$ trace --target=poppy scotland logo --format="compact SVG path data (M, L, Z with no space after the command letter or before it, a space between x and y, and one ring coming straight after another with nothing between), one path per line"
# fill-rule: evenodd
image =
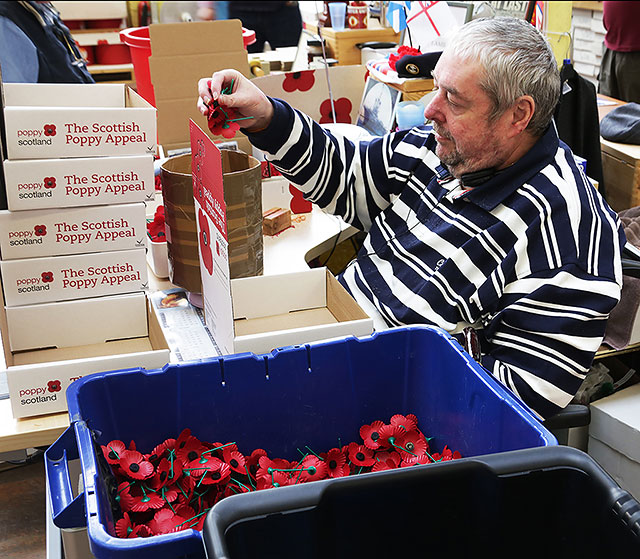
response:
M200 208L198 216L200 229L199 244L203 262L209 274L213 275L213 256L211 248L211 241L209 225L207 217Z
M52 124L45 124L43 128L44 128L44 135L47 136L55 136L57 132L56 131L56 125Z
M307 91L312 88L315 82L314 74L315 70L303 70L305 71L287 73L282 85L283 89L288 92L292 92L296 90L303 92Z
M352 102L347 98L342 97L334 101L335 115L336 117L335 122L351 124L351 118ZM327 99L321 103L320 108L321 117L319 121L320 124L329 123L334 123L332 107L331 107L331 99Z
M55 177L45 177L43 180L45 188L50 189L52 189L56 187L56 181Z
M45 236L47 233L46 226L44 225L35 225L34 228L34 234L37 236Z
M49 392L57 392L61 391L61 384L60 380L51 380L53 381L48 381L47 386Z
M41 274L41 278L44 283L48 283L53 282L54 277L52 272L48 271L49 272L42 272Z

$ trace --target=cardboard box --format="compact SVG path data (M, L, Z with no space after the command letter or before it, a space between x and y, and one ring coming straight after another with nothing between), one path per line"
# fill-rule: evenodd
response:
M129 204L84 207L65 209L49 209L18 212L0 210L0 252L3 260L74 254L104 251L115 251L146 247L147 234L146 225L146 210L144 202Z
M8 159L32 159L113 155L131 155L156 154L156 109L130 88L122 84L37 84L5 83L3 87L3 103Z
M17 306L56 301L60 301L142 291L148 288L145 248L64 256L0 261L5 302L6 306Z
M128 203L153 201L155 196L154 164L152 155L136 156L76 158L70 159L49 159L21 161L4 161L8 209L12 211Z
M322 35L327 44L327 56L337 59L339 65L352 65L361 63L361 50L355 46L360 43L371 42L392 42L399 43L401 35L395 32L393 28L363 29L346 29L342 31L337 31L330 27L322 28ZM318 30L316 25L311 24L307 24L306 27L311 33L317 34Z
M603 176L607 202L616 213L640 205L640 146L613 142L600 138L603 169Z
M228 68L236 69L247 77L251 77L248 61L248 56L243 43L241 22L237 19L180 23L152 24L149 28L152 54L148 61L158 115L158 141L167 151L190 146L189 118L199 123L206 129L206 121L197 108L197 86L199 79L210 76L216 71ZM251 154L250 144L243 133L237 132L234 139L238 141L241 150ZM226 140L220 136L212 136L207 128L206 134L216 140Z
M194 202L197 219L200 266L206 324L222 355L250 351L258 354L268 352L276 348L349 335L362 336L372 334L373 322L325 267L291 274L249 277L230 280L226 209L222 181L222 166L220 153L214 143L192 122Z
M293 107L301 111L320 124L333 123L331 104L325 70L304 70L294 73L274 74L255 78L251 81L269 96L285 100ZM337 122L356 124L360 105L364 91L366 67L361 65L342 67L332 67L328 69L331 83L331 90L336 112Z
M169 347L151 307L147 305L148 336L64 348L19 352L11 352L6 343L4 349L10 400L14 419L67 411L65 392L67 387L74 381L92 373L138 367L154 369L162 367L169 362L170 354ZM0 321L3 340L8 339L8 330L5 312L0 312ZM95 317L95 322L99 321L100 317Z
M640 384L636 384L595 402L591 404L591 420L589 428L589 435L588 452L620 485L624 489L628 490L636 499L640 499Z
M148 335L145 294L139 293L12 307L6 307L6 312L11 352L52 348L60 348L109 342L113 340L144 337Z

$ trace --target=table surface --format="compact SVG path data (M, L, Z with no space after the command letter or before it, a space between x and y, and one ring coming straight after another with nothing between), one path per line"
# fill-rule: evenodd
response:
M264 274L268 275L305 270L309 268L308 262L331 248L337 243L353 235L357 230L346 224L339 218L325 213L314 206L312 213L292 215L292 227L275 236L264 238ZM20 419L15 419L11 413L10 399L0 400L0 453L40 446L48 446L56 440L69 425L69 418L66 412ZM167 281L157 279L152 284L152 289L164 289L172 285Z

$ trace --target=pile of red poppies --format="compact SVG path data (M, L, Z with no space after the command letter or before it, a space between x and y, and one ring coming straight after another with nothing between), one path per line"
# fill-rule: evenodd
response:
M164 205L159 205L156 209L153 220L147 222L147 233L152 242L166 242Z
M319 453L307 446L298 450L301 454L300 459L291 461L280 458L270 458L264 449L256 449L249 455L242 454L235 443L204 442L192 435L189 429L184 429L176 439L166 439L147 454L137 451L133 440L128 446L118 439L101 446L104 456L111 467L118 483L117 500L124 516L116 522L116 535L122 538L144 537L175 532L189 528L202 529L206 514L216 502L229 495L369 472L379 471L456 459L460 454L445 447L441 453L430 451L428 438L421 432L415 414L393 416L387 424L375 421L360 428L361 443L355 442Z

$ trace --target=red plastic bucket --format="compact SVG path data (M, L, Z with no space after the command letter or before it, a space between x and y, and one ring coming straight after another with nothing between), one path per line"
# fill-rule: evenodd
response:
M144 27L130 28L120 31L120 40L128 46L131 52L131 59L133 64L137 90L140 95L151 104L155 107L155 99L153 87L150 77L149 61L148 60L151 53L151 47L149 35L149 26Z
M144 27L130 28L120 31L120 38L122 42L129 46L135 74L138 93L155 107L155 97L152 83L150 77L149 63L148 60L151 53L151 47L149 35L149 26ZM255 31L242 28L243 41L245 48L256 41Z

